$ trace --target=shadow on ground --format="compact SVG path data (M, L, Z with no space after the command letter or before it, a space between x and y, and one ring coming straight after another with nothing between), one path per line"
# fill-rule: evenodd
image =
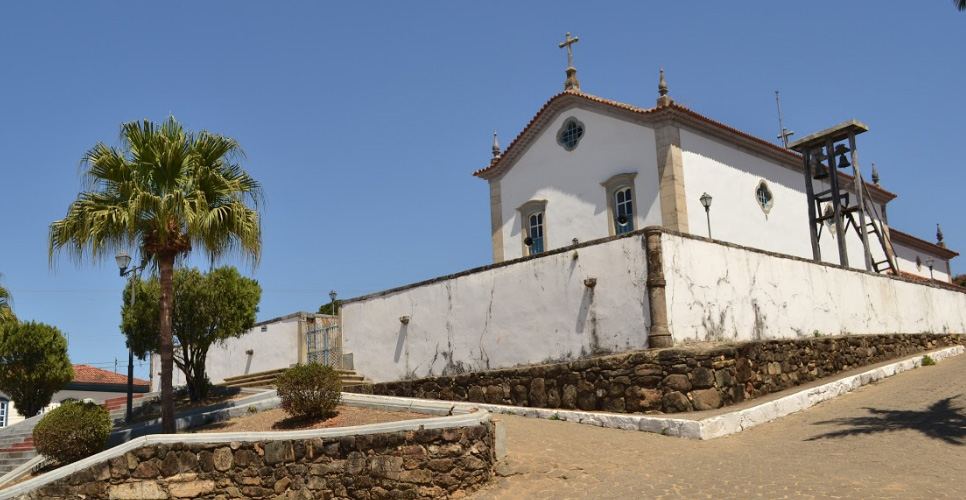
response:
M817 422L813 425L838 425L846 428L810 437L808 441L830 438L891 432L903 430L915 430L928 437L941 440L953 445L966 445L966 414L961 406L954 405L953 400L963 395L942 399L931 405L928 409L919 411L865 408L870 414L869 416L846 418Z

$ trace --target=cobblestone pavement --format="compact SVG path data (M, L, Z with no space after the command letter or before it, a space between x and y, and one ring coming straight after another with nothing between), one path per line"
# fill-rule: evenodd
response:
M505 416L508 445L508 460L500 466L493 484L470 496L473 500L508 499L651 499L682 498L784 499L841 498L855 499L966 498L966 393L966 354L932 366L909 371L801 412L728 437L707 441L694 441L639 432L606 429L572 423Z

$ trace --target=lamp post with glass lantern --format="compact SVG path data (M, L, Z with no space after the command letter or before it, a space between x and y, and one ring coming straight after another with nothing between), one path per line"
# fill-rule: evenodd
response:
M713 238L711 235L710 216L710 208L712 201L712 196L704 192L700 198L700 201L706 212L708 232L709 239Z
M135 301L135 286L137 279L137 271L143 270L146 265L146 260L142 261L141 265L127 269L132 259L123 249L115 257L117 264L119 268L121 277L131 275L129 279L131 288L130 306L133 308ZM126 421L130 422L132 418L133 406L133 349L130 337L128 340L129 353L129 357L126 406Z
M930 280L934 281L933 268L934 270L934 260L932 257L928 257L925 262L930 272Z

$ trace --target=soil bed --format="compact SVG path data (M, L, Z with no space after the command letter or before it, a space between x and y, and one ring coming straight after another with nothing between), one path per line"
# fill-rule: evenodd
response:
M278 408L251 414L225 421L189 429L186 433L239 432L260 432L290 430L316 429L353 426L429 418L437 416L428 414L373 409L348 406L338 406L337 415L331 418L319 420L296 419L291 417L283 410Z

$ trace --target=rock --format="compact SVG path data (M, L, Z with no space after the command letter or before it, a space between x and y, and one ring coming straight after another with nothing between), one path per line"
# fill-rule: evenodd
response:
M171 496L175 498L194 498L214 491L214 481L210 480L199 480L189 482L179 483L177 482L168 484L168 490Z
M481 387L475 385L469 388L467 399L471 402L483 403L486 402L484 393Z
M531 382L528 397L530 406L535 407L547 407L547 392L545 386L545 378L534 378Z
M720 408L722 405L722 400L719 392L715 389L706 389L704 390L696 390L692 392L693 406L695 410L700 411Z
M596 391L594 385L585 381L579 381L576 389L577 393L577 407L582 410L592 411L597 409L597 400Z
M573 409L577 408L577 392L576 385L568 384L564 386L563 394L561 400L560 407L566 409Z
M672 391L683 392L687 392L691 390L691 383L688 379L687 375L681 374L672 374L664 378L663 385Z
M234 461L232 451L228 448L217 448L212 455L212 460L215 470L223 472L229 470L232 466Z
M280 495L288 489L292 481L289 477L284 477L276 482L273 488L276 495Z
M664 396L663 400L666 410L671 413L692 411L692 405L686 396L680 392L675 391Z
M710 369L703 367L696 367L692 373L692 384L694 388L703 389L708 388L713 386L715 381L714 372Z
M141 481L133 483L127 483L111 486L109 489L109 497L113 500L167 500L169 497L167 492L157 483L153 481Z
M282 441L270 441L265 446L265 451L264 462L269 465L273 465L286 462L293 462L295 459L295 455L292 442L287 440Z

